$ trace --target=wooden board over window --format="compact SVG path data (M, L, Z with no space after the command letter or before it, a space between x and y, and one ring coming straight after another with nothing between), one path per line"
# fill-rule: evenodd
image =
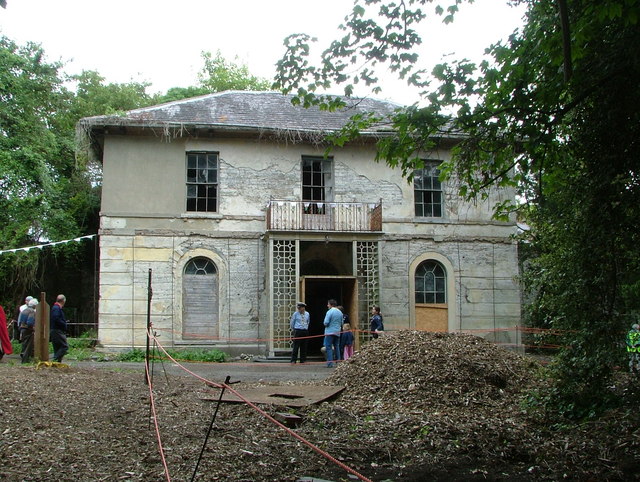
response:
M448 308L447 304L415 304L416 320L416 329L421 331L442 332L448 332Z
M211 261L205 258L196 258L187 264L183 278L183 339L212 339L218 337L218 275L214 265Z

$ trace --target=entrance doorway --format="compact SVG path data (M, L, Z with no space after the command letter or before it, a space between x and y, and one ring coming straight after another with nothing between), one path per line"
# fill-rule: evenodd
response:
M303 276L301 280L301 291L304 295L304 301L307 305L307 310L310 314L310 318L308 354L312 356L320 355L324 340L324 318L327 311L327 301L334 298L339 305L343 306L349 316L352 329L356 329L358 312L357 282L355 277L347 276Z

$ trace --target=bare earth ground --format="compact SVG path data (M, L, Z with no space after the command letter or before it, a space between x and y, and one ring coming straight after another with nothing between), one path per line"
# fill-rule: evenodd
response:
M281 383L268 375L273 366L253 363L246 369L265 375L243 377L251 382L232 386L236 389L274 383L347 385L345 391L330 401L296 410L270 405L261 406L271 415L287 411L303 417L296 433L370 480L412 481L435 480L634 480L640 475L640 421L637 404L618 408L595 423L552 429L541 419L525 413L521 404L525 391L537 383L538 364L473 336L400 331L377 339L335 370L325 369L330 375L323 381L319 370L287 366L292 378ZM0 480L20 481L166 480L150 409L150 395L140 370L111 364L98 367L76 362L70 369L24 367L5 359L0 362ZM222 404L198 469L196 480L293 481L306 476L335 481L354 480L353 476L244 404ZM154 370L153 390L157 419L171 480L190 480L216 406L213 401L221 392L190 376L166 375ZM620 373L618 386L611 389L632 391L638 402L638 381ZM305 369L310 380L299 380Z

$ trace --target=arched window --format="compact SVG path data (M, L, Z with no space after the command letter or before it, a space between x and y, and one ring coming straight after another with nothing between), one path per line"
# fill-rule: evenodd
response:
M182 319L183 339L211 339L218 336L218 271L215 264L209 259L204 257L198 257L189 261L185 266L182 286L183 290L183 315Z
M446 303L446 274L444 268L436 261L428 260L421 263L416 270L415 275L415 303L432 304Z
M216 269L215 264L210 260L206 258L201 257L195 258L188 262L184 269L185 274L192 275L201 275L216 274Z

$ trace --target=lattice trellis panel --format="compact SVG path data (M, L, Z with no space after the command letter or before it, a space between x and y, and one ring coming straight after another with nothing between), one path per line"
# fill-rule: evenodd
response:
M358 283L358 298L359 302L358 311L361 317L359 321L359 328L362 330L368 330L371 307L374 305L379 305L379 267L378 242L356 242L356 264ZM360 341L367 340L371 337L367 334L360 333Z
M291 349L289 320L293 307L295 307L297 290L296 285L296 241L282 240L274 240L272 251L272 292L273 314L273 349Z

